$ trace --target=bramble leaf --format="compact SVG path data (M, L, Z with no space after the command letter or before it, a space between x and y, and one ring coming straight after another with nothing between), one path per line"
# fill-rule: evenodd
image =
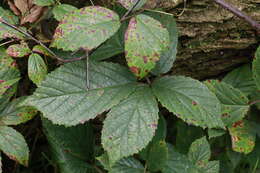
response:
M130 8L131 10L133 6L136 5L133 9L133 11L139 10L146 2L148 0L118 0L119 3L124 7L129 10ZM139 4L136 4L137 3Z
M92 161L93 157L94 143L94 136L93 129L90 124L80 125L73 127L67 128L63 126L59 126L52 124L49 120L43 119L44 132L47 137L49 143L51 147L51 151L53 158L57 163L60 169L60 172L65 173L80 173L78 172L87 173L93 173L94 169L88 162Z
M11 159L16 161L25 166L29 165L28 164L29 154L29 150L25 140L23 136L15 130L13 128L5 126L0 126L0 150L1 150Z
M55 1L53 0L33 0L33 3L39 6L49 6L55 4Z
M147 86L139 86L135 91L124 100L116 106L112 108L110 112L104 122L104 125L102 131L102 144L104 148L108 153L109 159L112 164L124 157L126 157L138 153L142 149L147 146L152 139L156 130L158 121L158 108L157 103L149 87Z
M127 157L129 158L124 158L120 160L112 167L110 172L108 173L143 173L144 171L143 165L137 160L136 159L132 157Z
M232 147L234 151L247 154L251 152L254 149L255 143L256 134L255 133L252 129L251 125L250 124L247 120L243 120L236 122L229 128L229 132L231 136L232 143Z
M229 73L223 78L222 82L224 82L231 85L235 88L239 89L240 90L247 95L251 94L252 92L256 90L256 86L255 82L253 78L252 70L251 69L250 64L247 64L242 66L238 68L237 68Z
M69 51L75 51L81 48L85 49L89 51L97 47L104 42L109 38L116 33L120 26L119 16L114 12L108 9L102 7L96 6L87 7L77 10L76 10L69 14L64 17L56 29L54 36L54 40L51 46L54 47Z
M6 51L7 54L12 57L19 58L29 55L31 52L31 51L27 44L14 44L10 46L9 46Z
M170 111L186 122L205 128L205 127L212 128L217 127L224 128L224 125L222 121L220 116L221 114L221 110L220 103L216 96L202 83L194 79L186 77L178 76L172 77L163 77L158 79L152 84L152 88L154 93L157 97L163 106L164 106Z
M28 61L28 75L30 79L31 80L38 86L45 78L48 72L47 66L46 65L44 61L41 56L35 53L33 54L31 54Z
M75 10L76 10L78 9L74 6L67 4L61 4L56 6L55 6L52 11L53 14L55 19L59 21L60 21L65 17L63 16L67 15Z
M240 120L242 120L248 111L250 106L248 105L249 101L246 95L243 93L238 89L234 88L230 85L223 82L221 82L214 80L209 80L204 83L208 86L208 87L217 97L220 101L222 105L222 117L221 115L222 120L226 126L230 126L234 123Z
M125 34L125 52L127 63L131 70L137 77L142 78L146 76L155 66L157 61L159 61L160 57L163 52L168 50L169 46L170 39L169 37L169 33L165 27L158 21L146 15L141 14L131 18L128 28Z
M43 113L43 116L49 119L56 124L63 124L69 126L79 124L96 117L99 114L111 108L119 103L123 99L133 92L136 87L134 76L125 68L117 64L101 62L103 63L91 62L89 68L90 88L87 89L85 73L85 64L84 61L69 63L57 69L53 72L48 74L45 80L41 82L35 93L23 104L33 106Z
M22 39L24 36L19 32L13 29L8 26L7 26L0 22L0 40L7 38L17 38ZM11 12L8 10L6 10L1 7L0 8L0 18L1 20L1 18L5 20L9 23L14 25L18 24L19 20L17 16L16 16Z
M257 86L258 90L260 90L260 46L259 46L255 54L255 57L253 61L253 77Z

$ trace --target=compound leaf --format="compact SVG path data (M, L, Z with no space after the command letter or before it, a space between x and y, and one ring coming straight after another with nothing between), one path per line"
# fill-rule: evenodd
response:
M104 126L102 130L102 143L104 148L108 153L110 162L114 163L124 157L126 157L137 153L146 146L152 139L156 130L158 121L158 108L157 103L149 87L147 86L139 86L134 93L133 93L126 99L116 106L112 108L108 116L104 122Z
M42 81L35 93L23 104L33 106L43 113L43 116L49 119L56 124L63 124L69 126L83 123L88 120L94 118L99 114L118 104L123 99L127 97L135 88L135 79L129 70L117 64L101 62L103 63L90 62L89 71L89 76L90 88L87 89L85 76L86 72L84 61L69 63L57 69L53 72L48 74L45 80Z
M152 84L152 88L154 93L162 104L164 106L170 111L186 122L205 128L206 127L210 128L217 127L223 128L224 126L220 116L221 114L221 108L220 103L216 96L202 83L194 79L186 77L178 76L172 77L163 77L158 79Z
M137 77L142 78L146 76L155 66L157 61L159 61L162 52L168 50L169 46L170 39L169 37L169 33L165 27L158 21L146 15L141 14L134 17L130 20L128 28L125 34L125 49L126 59L131 70Z
M109 38L116 33L120 26L119 16L114 12L108 9L101 7L95 6L86 7L78 10L76 10L69 14L64 17L56 29L54 36L54 42L52 43L52 47L60 48L64 50L71 51L75 51L81 48L88 50L92 50L92 49L97 47L104 42Z
M25 140L23 136L15 130L13 128L5 126L0 126L0 148L9 158L18 162L23 165L27 166L28 164L29 154L29 150Z
M255 54L255 57L253 61L253 77L254 79L258 89L260 90L260 46L259 46Z

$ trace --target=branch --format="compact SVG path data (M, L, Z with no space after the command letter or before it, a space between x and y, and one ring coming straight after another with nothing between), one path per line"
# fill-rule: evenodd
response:
M88 57L85 56L85 55L81 57L77 58L69 59L63 59L58 56L51 50L46 46L39 40L38 40L35 38L30 34L17 27L16 26L9 23L7 21L0 17L0 23L1 23L21 33L26 36L30 39L41 45L43 47L55 58L59 61L64 63L77 61L82 60Z
M232 5L227 3L223 0L214 0L215 2L216 3L220 5L221 6L234 14L240 18L244 20L248 23L258 31L260 31L260 24L256 21L242 12L238 9Z

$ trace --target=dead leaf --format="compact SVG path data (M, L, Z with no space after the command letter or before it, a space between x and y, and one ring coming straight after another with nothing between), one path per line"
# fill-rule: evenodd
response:
M20 10L18 9L12 1L8 0L8 4L10 9L12 10L15 15L20 16L21 14Z
M47 8L38 6L33 6L30 10L30 11L27 15L22 18L20 24L21 22L21 26L22 25L26 23L32 23L38 20L41 16L45 10Z

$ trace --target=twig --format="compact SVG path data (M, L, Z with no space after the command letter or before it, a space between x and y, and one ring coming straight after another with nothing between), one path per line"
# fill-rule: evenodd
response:
M17 41L18 40L13 39L11 40L10 40L0 44L0 48L1 47L7 44Z
M232 5L227 3L223 0L214 0L215 2L216 3L220 5L221 6L234 14L240 18L244 20L257 30L260 31L260 24L256 21L242 12L238 9Z
M121 19L120 21L124 21L126 17L130 14L139 3L141 0L137 0L135 4L127 11Z
M256 100L251 102L250 101L249 105L253 105L259 103L260 103L260 100Z
M90 0L90 1L93 7L94 6L95 6L92 0Z
M23 34L32 40L39 44L43 47L55 58L59 61L63 62L64 63L77 61L82 60L86 58L86 56L78 57L79 58L67 59L63 59L58 56L51 50L40 41L35 38L30 34L25 31L24 31L21 29L9 23L2 18L0 16L0 23L1 23L19 32Z

